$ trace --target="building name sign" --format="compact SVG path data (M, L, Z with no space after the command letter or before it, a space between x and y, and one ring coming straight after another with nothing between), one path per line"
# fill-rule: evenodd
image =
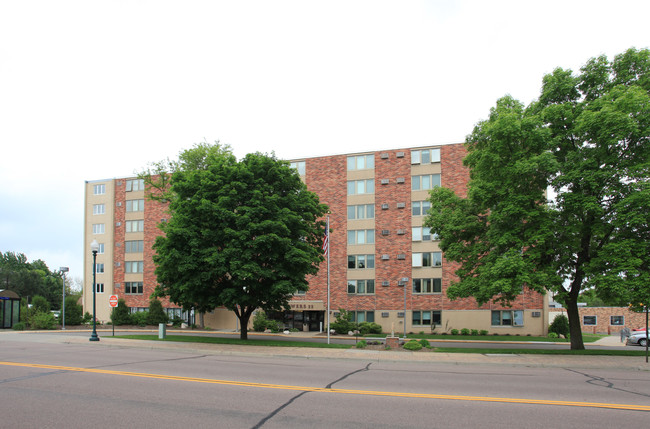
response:
M290 307L292 311L324 311L325 307L323 302L319 301L294 301L290 303Z

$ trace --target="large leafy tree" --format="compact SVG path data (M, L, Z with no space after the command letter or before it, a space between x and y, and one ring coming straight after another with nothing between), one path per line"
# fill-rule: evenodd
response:
M610 61L604 56L591 59L578 74L559 68L544 78L540 98L527 107L507 96L499 100L487 120L478 123L466 143L468 154L464 162L471 172L467 198L460 198L444 187L431 192L432 207L427 223L441 238L441 247L447 258L460 263L459 280L450 286L447 293L451 298L473 296L481 303L494 299L511 302L523 285L538 291L551 290L566 307L569 320L572 349L584 349L577 304L581 290L592 287L602 296L624 296L630 301L648 300L648 250L650 201L648 190L650 163L650 51L631 49ZM544 192L549 188L554 198L547 204Z
M307 275L316 274L323 258L321 248L324 226L321 219L327 209L314 193L308 191L297 173L288 163L264 154L249 154L239 162L227 151L197 157L203 160L178 169L170 176L168 195L171 219L160 226L165 235L158 237L154 245L157 278L159 283L156 293L184 307L197 306L199 311L207 311L222 306L234 311L240 322L242 339L246 339L248 322L255 309L280 310L287 307L289 299L297 290L308 290Z
M21 253L7 252L6 253L0 252L0 289L9 289L15 292L21 297L32 298L37 295L44 297L50 304L53 309L60 309L62 302L62 273L50 271L46 264L41 260L36 260L30 263L25 255Z

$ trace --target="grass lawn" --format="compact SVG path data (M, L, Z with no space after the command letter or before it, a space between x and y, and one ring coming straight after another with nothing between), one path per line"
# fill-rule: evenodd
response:
M209 336L179 335L169 335L163 340L158 339L157 335L143 335L122 335L114 337L117 338L171 342L203 343L212 344L225 344L279 347L327 348L348 349L356 347L352 345L331 344L300 341L284 341L261 339L242 340L238 338L222 338ZM567 349L563 350L529 349L511 349L481 347L472 348L440 347L430 351L432 352L449 353L468 353L491 354L541 354L564 355L598 355L621 356L645 356L645 350L635 350L631 349L619 350L590 350L576 351ZM463 340L469 337L461 336ZM535 337L522 337L526 338L537 338ZM440 336L445 338L450 336ZM512 336L507 337L512 340Z
M532 342L568 342L570 341L567 339L542 337L540 336L526 336L504 335L486 335L482 336L462 335L443 335L421 334L407 334L407 338L434 340L451 340L474 341L506 341L517 342L521 341ZM589 343L594 342L604 337L605 335L583 334L583 343ZM366 337L384 337L388 334L382 334L380 335L369 335Z

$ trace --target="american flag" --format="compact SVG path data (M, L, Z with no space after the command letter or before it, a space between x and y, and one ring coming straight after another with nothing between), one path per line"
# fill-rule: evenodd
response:
M325 253L327 254L328 250L329 240L329 231L326 230L324 236L322 248Z

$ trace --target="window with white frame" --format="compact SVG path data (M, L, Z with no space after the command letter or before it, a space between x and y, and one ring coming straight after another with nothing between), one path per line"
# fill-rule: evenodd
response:
M370 169L374 169L374 153L369 155L365 155L351 156L347 157L347 165L348 171Z
M105 232L105 224L101 223L99 224L93 224L92 229L93 234L104 234Z
M365 180L355 180L347 182L347 189L348 195L374 194L374 179L367 179Z
M352 321L358 323L367 322L371 322L371 323L375 321L374 312L375 311L351 311L348 313L350 313L352 317Z
M142 253L144 249L144 244L143 240L131 240L129 241L125 241L125 253Z
M124 285L124 290L125 294L130 295L142 295L143 293L143 282L125 282Z
M429 175L422 175L412 176L412 191L423 190L429 190L440 186L440 174L431 174Z
M614 316L610 316L610 325L615 326L624 326L625 322L624 316L620 315L612 315Z
M348 220L367 219L372 219L375 217L374 204L366 204L362 205L350 205L347 207L348 213Z
M414 201L411 203L412 211L412 215L415 216L423 216L427 215L429 210L430 210L430 202L428 201Z
M414 252L412 255L412 267L442 267L442 252Z
M291 162L290 164L291 168L292 168L296 169L299 175L304 176L306 173L306 165L305 161L297 161L295 162Z
M523 310L493 310L491 313L491 322L492 326L524 326L523 314Z
M440 162L440 148L434 148L433 149L413 150L411 152L411 164L428 164Z
M96 263L96 273L100 274L105 272L105 267L104 263Z
M429 241L438 240L438 236L436 234L432 234L429 227L412 227L412 241Z
M138 199L134 200L127 200L126 203L126 211L129 212L140 212L144 211L144 199Z
M93 207L93 215L100 215L105 214L105 204L94 204Z
M428 311L418 310L413 310L412 313L412 322L413 326L422 326L441 325L441 310Z
M412 278L413 294L437 294L442 292L442 282L440 278Z
M105 193L105 184L99 184L93 186L93 191L94 195L104 195Z
M143 261L126 261L124 264L126 273L142 273L143 271Z
M96 293L104 293L104 283L95 283L95 289Z
M144 230L144 220L132 220L124 222L126 223L126 232L143 232Z
M372 229L367 230L348 230L348 245L365 244L374 244L374 233L376 232Z
M375 254L369 254L367 255L348 255L348 269L371 269L375 268Z
M593 326L597 325L597 316L593 315L587 315L583 316L583 325L588 326Z
M126 180L126 187L125 191L127 192L140 191L144 190L145 188L144 180L142 179L133 179L129 180Z
M104 243L98 243L98 254L104 254L105 252L105 247Z
M368 280L348 280L347 285L347 294L375 294L374 280L370 279Z

